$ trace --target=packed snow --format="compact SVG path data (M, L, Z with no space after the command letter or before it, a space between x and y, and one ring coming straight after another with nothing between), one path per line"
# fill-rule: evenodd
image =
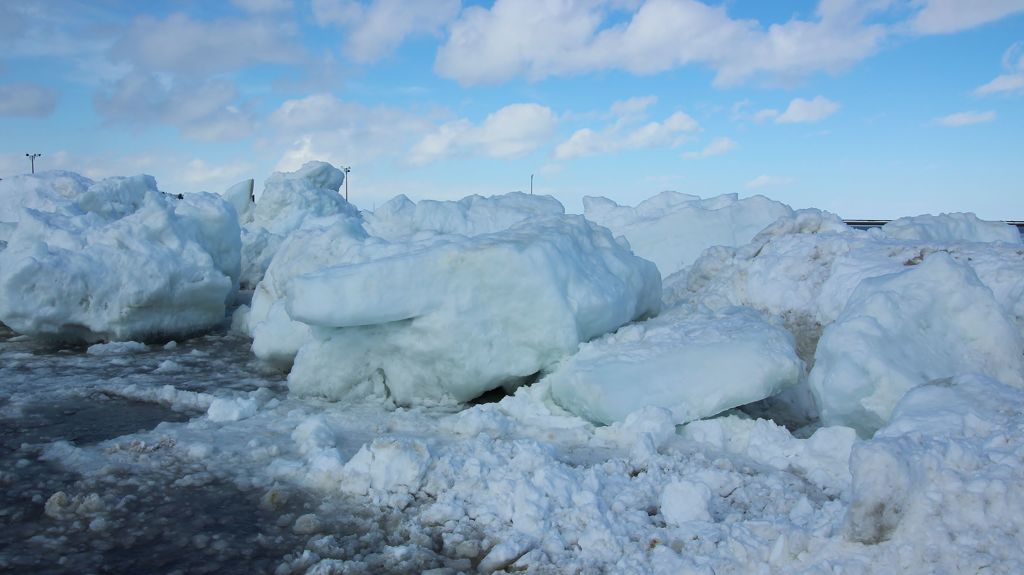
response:
M294 173L274 175L253 205L248 181L223 194L165 195L146 176L93 182L69 173L5 179L0 294L6 327L0 327L0 571L55 572L493 573L1017 573L1024 570L1024 250L1015 229L966 214L913 217L871 231L854 230L826 211L791 209L766 199L662 194L633 208L591 198L584 216L568 214L554 198L519 194L439 202L399 197L371 212L360 212L338 194L344 172L315 162ZM236 307L229 331L225 311L246 272L253 287L251 304Z

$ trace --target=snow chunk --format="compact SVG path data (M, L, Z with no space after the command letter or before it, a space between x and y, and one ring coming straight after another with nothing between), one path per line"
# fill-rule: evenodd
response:
M377 499L388 499L394 503L396 495L409 497L420 489L424 477L431 460L430 452L425 444L414 439L394 438L379 438L362 447L344 466L344 477L340 488L347 493L358 495L375 495Z
M936 253L902 272L863 280L836 322L826 328L818 346L809 382L826 424L849 425L868 436L888 420L892 409L907 390L935 379L973 372L983 373L1011 385L1024 387L1024 363L1021 356L1024 346L1020 333L973 271L944 253Z
M0 320L18 332L89 341L143 339L189 334L219 324L224 318L225 302L235 294L239 272L239 230L233 209L213 194L188 194L181 199L161 193L149 175L126 178L111 178L92 185L73 200L62 200L54 189L48 192L54 202L49 211L26 208L0 257Z
M624 419L631 412L648 405L669 408L677 424L717 414L727 409L766 398L799 381L803 365L796 355L792 336L781 328L767 323L753 309L735 308L716 313L694 313L684 308L676 308L656 318L622 328L615 333L582 346L579 353L564 361L548 377L553 398L564 408L592 421L606 424Z
M317 328L311 332L315 339L301 348L288 379L292 392L338 399L389 394L399 403L469 400L488 390L533 374L577 350L578 345L632 320L656 313L660 306L660 280L654 265L625 251L607 231L577 216L561 216L523 223L503 232L474 237L442 236L418 242L363 246L367 254L382 254L363 263L337 266L295 277L289 284L286 305L287 317Z
M234 422L254 416L257 412L258 408L257 401L253 398L247 398L238 397L234 398L215 398L211 403L207 411L207 416L211 421L218 422Z
M708 510L708 505L712 495L711 490L702 483L684 480L672 482L665 486L661 494L660 505L662 514L668 524L677 526L688 522L699 521L711 521L711 516Z
M972 213L951 213L937 215L924 215L900 218L882 226L881 231L888 237L906 240L914 240L932 242L1004 242L1020 246L1022 242L1020 234L1016 227L999 221L988 221L982 220Z
M147 345L140 342L130 341L124 342L115 342L94 344L88 347L86 351L88 355L117 355L146 352L149 349Z
M0 180L0 241L7 241L16 224L21 218L22 210L27 208L47 212L57 211L58 207L76 199L95 183L92 180L73 172L54 170L10 177Z
M950 564L967 571L982 571L992 565L1019 565L1019 535L1024 527L1024 493L1019 487L1024 458L1019 446L1024 442L1024 392L980 375L967 375L912 389L893 410L891 422L869 441L856 444L850 461L853 474L852 497L845 527L847 539L870 544L888 540L902 544L910 539L917 547L932 549Z
M601 197L585 197L584 204L586 218L611 229L614 234L626 237L635 254L655 262L662 274L666 277L691 265L706 248L713 246L738 246L746 244L760 231L781 217L794 213L788 206L760 195L738 200L737 194L727 194L703 200L695 196L667 191L641 202L635 207L617 205L614 201Z

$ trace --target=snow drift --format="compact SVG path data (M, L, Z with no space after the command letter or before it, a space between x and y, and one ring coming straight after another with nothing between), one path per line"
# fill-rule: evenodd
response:
M17 223L0 254L0 321L21 333L87 341L161 338L189 334L223 322L226 304L238 288L240 248L239 230L234 209L213 194L189 194L180 198L160 193L152 176L116 177L92 184L88 180L68 173L45 173L18 178L5 189L17 188L21 193Z

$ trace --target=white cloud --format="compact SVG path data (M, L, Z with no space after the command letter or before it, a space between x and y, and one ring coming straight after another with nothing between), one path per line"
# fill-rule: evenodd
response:
M1024 43L1018 42L1010 46L1004 54L1002 61L1007 73L998 76L989 82L975 89L974 94L982 96L1000 93L1024 92L1024 52Z
M136 18L124 35L115 42L110 51L110 56L114 61L128 63L141 70L187 75L204 75L237 71L261 63L294 63L301 59L303 52L293 41L294 25L273 20L231 20L199 21L182 14L174 14L162 20L147 16Z
M415 114L398 108L383 106L372 107L341 100L330 94L314 94L304 98L286 101L269 117L268 124L274 135L273 139L263 142L263 147L270 147L281 141L289 142L276 169L281 170L294 170L310 159L322 159L338 165L362 164L379 160L399 158L408 147L436 128L431 113Z
M554 154L555 160L567 160L579 157L612 153L625 150L677 145L682 142L686 134L700 131L699 123L684 112L677 111L661 122L654 121L643 123L646 110L657 101L655 97L642 97L616 102L611 107L611 113L615 120L609 125L598 131L588 128L580 129L573 133L570 138L557 146Z
M156 123L168 124L177 127L185 138L213 141L220 141L244 138L251 134L254 124L253 118L237 106L238 94L234 85L226 80L210 80L199 82L162 79L152 74L132 72L114 84L94 95L94 106L97 112L109 122L132 125L146 125Z
M1024 11L1024 0L916 0L922 7L910 23L913 30L921 34L947 34L972 28L990 22L998 20L1015 13Z
M864 23L868 16L887 7L887 2L852 3L845 0L823 2L813 20L794 20L765 27L753 20L733 20L722 6L710 6L696 0L648 0L633 3L630 17L622 24L614 23L616 4L605 0L585 0L554 2L543 0L496 0L491 8L468 7L452 25L448 42L439 49L434 67L440 75L468 84L493 83L521 75L534 80L550 76L616 68L638 74L651 74L690 64L706 65L717 71L716 84L734 84L763 73L785 76L798 76L820 71L837 72L876 52L886 32L882 25Z
M786 110L775 118L775 123L815 123L823 120L834 114L841 106L837 103L821 96L818 96L810 100L799 98L793 99L789 104Z
M794 182L794 178L768 175L761 175L747 182L746 187L750 189L756 189L768 187L778 187L790 185Z
M289 11L293 8L293 0L231 0L232 4L248 12L260 14L265 13L273 13Z
M345 52L352 60L362 63L372 63L391 54L409 37L428 35L440 35L442 29L458 15L461 5L460 0L441 0L410 2L399 0L372 0L368 5L352 0L314 0L312 6L315 20L320 26L337 25L347 29Z
M945 127L959 127L994 121L996 117L996 112L992 111L986 111L982 112L974 111L967 111L952 114L934 119L933 124Z
M212 165L201 159L196 158L186 162L180 176L182 182L190 186L194 189L205 189L211 191L219 191L225 189L232 184L247 178L254 177L252 164L242 161L231 162L224 164Z
M699 151L689 152L684 153L683 157L687 159L703 159L728 153L738 148L738 143L727 137L721 137L713 140L703 149Z
M762 109L755 113L753 117L756 122L760 123L777 118L781 113L776 109Z
M481 151L484 155L495 158L515 158L527 154L548 142L557 125L557 119L551 109L537 104L520 104L506 106L491 114L478 126L465 119L445 123L416 143L411 150L409 160L412 164L421 165L449 157Z
M57 101L57 93L45 87L35 84L20 84L12 84L0 85L0 116L41 117L49 116L54 111Z

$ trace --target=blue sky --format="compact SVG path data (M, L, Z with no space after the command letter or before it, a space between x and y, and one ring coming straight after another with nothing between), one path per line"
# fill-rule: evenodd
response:
M94 177L150 172L165 191L219 191L238 180L296 168L311 158L352 166L350 199L367 210L401 192L415 199L445 199L529 189L553 195L577 213L584 195L602 195L628 205L668 189L709 197L723 193L762 194L797 207L820 207L852 219L967 210L991 219L1024 219L1024 0L832 0L791 2L666 0L233 0L229 1L29 0L0 4L0 178L28 171L27 152L41 153L37 167L69 169Z

